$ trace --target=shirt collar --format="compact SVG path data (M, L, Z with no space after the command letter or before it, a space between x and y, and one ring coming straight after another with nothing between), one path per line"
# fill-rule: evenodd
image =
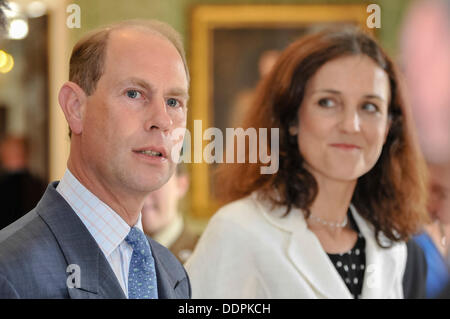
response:
M130 226L112 209L91 192L75 178L68 168L65 173L58 185L56 189L68 203L86 227L95 240L106 257L107 257L120 245L131 230ZM142 231L141 212L135 226Z

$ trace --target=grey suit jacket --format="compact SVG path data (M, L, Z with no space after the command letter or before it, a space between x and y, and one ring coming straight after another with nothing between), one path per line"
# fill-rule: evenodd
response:
M42 198L36 207L22 218L0 231L0 298L126 298L118 281L107 260L92 236L73 210L56 190L57 182L53 182L48 187ZM191 289L189 279L183 267L173 255L163 246L148 238L155 261L159 299L176 298L191 298ZM70 273L65 272L70 264L78 265L80 270L80 283L79 287L70 288L67 282Z

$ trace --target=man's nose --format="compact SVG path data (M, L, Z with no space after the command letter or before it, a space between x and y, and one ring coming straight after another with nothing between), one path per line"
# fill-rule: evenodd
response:
M150 105L150 112L148 113L148 117L146 121L145 126L146 130L159 129L163 131L168 131L173 124L173 120L168 112L168 107L164 99L159 99Z
M352 133L359 132L360 130L361 120L357 110L345 110L342 115L342 118L340 124L342 130L348 133Z

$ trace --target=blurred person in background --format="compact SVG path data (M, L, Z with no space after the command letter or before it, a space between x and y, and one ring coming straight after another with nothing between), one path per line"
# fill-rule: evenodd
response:
M427 184L426 169L416 138L409 107L404 98L405 91L397 67L372 37L355 28L330 30L306 36L290 45L280 56L269 75L259 84L254 102L246 116L244 128L279 128L279 170L273 174L261 174L262 162L224 165L220 189L227 205L221 208L210 220L186 266L192 285L194 298L420 298L425 296L426 263L423 252L410 238L426 223ZM265 146L273 150L268 139Z
M157 190L152 192L146 199L142 211L142 221L144 232L151 237L166 247L183 263L184 263L191 254L197 242L199 236L189 229L184 220L182 214L179 210L179 202L185 195L189 187L189 176L183 163L179 163L175 173L167 183Z
M417 126L421 148L428 162L434 164L450 164L450 35L450 1L436 0L414 1L405 19L401 41L401 57L415 122Z
M424 232L416 237L416 241L421 245L425 252L428 266L427 285L427 297L435 297L442 289L449 280L448 243L450 223L450 206L449 201L450 179L450 33L450 1L440 0L429 0L427 1L414 1L408 10L403 27L401 42L401 57L413 111L414 119L418 129L420 144L428 163L431 175L431 196L429 210L432 222L424 228Z
M28 168L28 159L29 149L27 140L23 137L13 136L5 136L0 142L0 164L2 171L0 175L0 201L1 205L0 220L0 229L4 228L24 215L29 211L36 206L45 191L47 184L43 181L31 173Z
M227 127L238 127L241 125L243 118L252 104L253 100L255 96L255 87L250 88L238 92L233 102L232 108L229 114L229 118L228 120ZM263 79L263 78L269 74L281 52L277 50L267 50L262 52L259 58L258 63L258 68L259 80Z
M450 277L448 260L449 254L448 241L450 237L450 170L446 167L435 165L429 165L431 180L430 186L431 190L430 202L428 210L431 216L432 222L424 227L424 232L414 237L417 243L421 246L425 253L428 268L426 294L427 298L435 298L449 282Z

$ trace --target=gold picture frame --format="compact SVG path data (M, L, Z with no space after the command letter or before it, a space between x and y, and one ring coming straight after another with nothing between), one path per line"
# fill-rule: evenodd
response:
M191 80L191 96L188 123L188 128L194 140L194 120L201 120L203 132L207 127L216 127L214 121L214 101L215 81L214 66L223 63L214 64L215 45L214 38L217 37L217 32L239 30L260 30L265 33L271 30L288 30L303 29L325 24L344 23L355 24L370 32L366 24L368 16L367 5L361 4L350 4L348 5L200 5L191 9L190 50L189 49ZM190 215L195 218L207 219L217 210L218 204L212 196L210 164L203 161L199 163L193 163L189 165L191 176L191 186L188 199L190 203ZM238 45L244 45L244 41ZM191 150L196 150L191 146Z

